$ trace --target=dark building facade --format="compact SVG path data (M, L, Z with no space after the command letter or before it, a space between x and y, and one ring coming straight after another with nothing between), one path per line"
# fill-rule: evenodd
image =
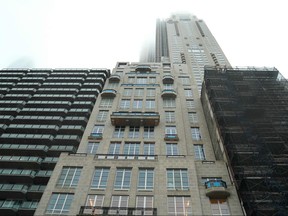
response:
M99 93L101 92L106 80L110 75L110 71L106 69L4 69L0 71L0 215L33 215L36 208L61 152L75 153L78 147L83 133Z
M205 115L216 155L220 159L224 159L230 168L231 173L234 178L237 189L246 211L247 215L288 215L288 113L288 97L287 82L275 68L242 68L206 67L205 72L201 98Z

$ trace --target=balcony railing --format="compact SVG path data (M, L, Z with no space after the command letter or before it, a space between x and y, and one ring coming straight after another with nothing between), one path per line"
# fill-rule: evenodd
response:
M89 137L87 138L92 139L94 139L99 140L103 138L103 133L91 133Z
M166 89L162 90L162 92L161 96L163 97L167 97L176 98L177 94L175 90L171 89Z
M160 121L160 117L159 113L153 112L144 112L146 113L138 112L113 112L111 116L111 121L112 125L120 125L125 126L129 125L130 126L156 126L158 125Z
M112 207L88 206L81 206L78 216L91 215L105 216L116 215L149 215L156 216L157 214L157 208L138 208L118 207Z
M226 197L230 196L230 192L227 189L227 185L225 181L221 180L209 180L205 182L206 192L206 196L208 196L210 198L228 198Z
M112 89L104 89L101 94L102 97L115 97L117 92L116 90Z
M178 135L176 134L165 134L164 140L167 141L178 141L179 139Z
M174 82L174 77L171 75L164 75L162 79L163 84L173 84Z
M94 158L95 159L99 159L116 160L157 160L158 156L156 155L135 155L119 154L96 154Z

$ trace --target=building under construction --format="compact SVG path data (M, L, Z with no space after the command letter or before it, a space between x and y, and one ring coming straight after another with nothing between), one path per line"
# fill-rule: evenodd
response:
M244 68L205 67L204 81L201 98L210 133L212 139L213 147L217 157L226 161L244 207L247 215L288 215L288 83L278 71L276 68L256 68L252 67Z

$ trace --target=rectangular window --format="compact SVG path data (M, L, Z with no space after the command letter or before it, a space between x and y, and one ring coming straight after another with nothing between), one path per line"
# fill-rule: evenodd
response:
M179 155L178 145L175 143L166 143L166 155Z
M163 84L164 90L170 90L174 89L174 85L172 84Z
M59 187L76 188L77 185L79 180L82 168L80 167L63 167L63 169L62 170L56 186Z
M194 109L195 109L195 104L194 100L186 100L186 104L187 108Z
M166 126L165 129L165 135L177 135L177 133L176 126Z
M88 195L86 201L86 205L84 206L88 206L92 208L90 208L84 209L84 211L83 213L88 215L101 215L103 214L103 210L98 208L93 209L93 207L102 207L103 205L104 200L104 196L102 195ZM93 210L93 214L92 212Z
M165 111L165 119L166 123L174 123L175 121L175 112L173 111Z
M138 189L141 190L153 190L154 186L154 170L152 169L139 169L138 182Z
M132 96L132 88L124 88L123 95L124 96Z
M47 209L45 213L48 214L68 214L71 206L74 195L75 194L69 194L53 193L49 201Z
M137 84L147 84L147 78L145 77L138 77L136 81Z
M154 126L149 126L151 127L146 126L145 128L144 126L144 132L143 137L146 138L154 138Z
M125 127L126 126L115 126L115 129L113 135L114 138L123 138L124 137Z
M102 135L104 130L104 125L95 125L92 131L92 135L99 136L97 135Z
M153 196L136 196L136 208L142 209L140 210L136 210L133 215L153 215ZM142 211L143 209L143 213Z
M91 189L105 189L107 185L107 182L109 174L109 168L96 168L94 174L91 184Z
M175 99L173 98L163 98L163 107L166 108L175 108L176 106Z
M128 77L128 83L133 84L134 82L135 77Z
M155 155L155 143L144 143L144 155Z
M122 99L120 103L120 108L123 109L129 109L130 105L130 99Z
M227 202L226 199L210 199L212 214L213 215L223 216L226 215L230 215L229 207Z
M99 146L99 143L97 142L88 142L87 149L87 153L90 154L96 154Z
M196 112L189 112L188 114L189 122L192 124L198 123L198 117Z
M138 96L143 97L144 93L144 89L142 88L136 88L134 94L134 96L138 97L140 97Z
M118 87L119 83L117 82L109 82L107 86L107 89L113 89Z
M156 77L150 77L149 79L149 83L154 84L156 83Z
M97 116L97 121L102 122L106 121L108 114L109 111L104 110L100 110Z
M121 143L111 143L109 147L108 154L116 155L120 154L120 151Z
M193 94L192 89L184 89L185 96L188 97L193 97Z
M128 190L130 188L131 174L132 169L130 168L117 168L115 180L114 185L114 189L119 189Z
M123 154L128 155L139 155L140 145L140 143L125 143L124 146Z
M167 169L167 189L172 190L187 190L189 189L188 178L188 174L187 169Z
M146 109L154 109L155 107L155 100L149 99L147 99L146 102Z
M194 145L194 149L195 159L198 160L204 160L206 159L205 156L204 148L202 144L196 144Z
M129 196L112 196L111 203L110 207L111 207L108 212L108 215L127 215L128 211L127 212L128 206L128 204Z
M153 88L148 88L147 91L147 96L152 97L154 97L156 94L156 90Z
M99 106L101 108L111 108L112 107L113 99L114 98L102 98Z
M142 107L143 100L141 100L135 99L133 102L133 108L136 109L141 109Z
M182 85L191 85L190 80L190 78L185 76L186 77L182 76L184 77L179 77L180 81L181 81Z
M168 209L168 215L175 216L175 215L179 215L192 216L191 198L187 196L188 197L182 196L169 196L168 199L168 205L167 203Z
M192 140L196 140L195 141L201 140L200 128L198 127L193 127L191 128Z
M140 127L136 126L130 126L129 129L129 138L138 138L139 136Z

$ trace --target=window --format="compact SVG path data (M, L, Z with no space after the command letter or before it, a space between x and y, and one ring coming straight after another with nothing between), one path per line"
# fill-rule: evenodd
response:
M91 215L101 215L103 214L103 210L101 209L96 209L98 208L94 209L94 211L92 207L101 207L103 206L104 196L102 195L88 195L86 201L86 205L84 206L88 206L92 208L89 208L85 209L83 213L86 214L91 214L92 212L93 211L93 214Z
M77 185L79 180L82 168L80 167L63 167L63 169L62 170L56 186L59 187L76 188Z
M230 215L229 207L227 202L226 199L210 199L212 214L213 215L221 215L219 216L226 215Z
M139 169L138 182L138 189L141 190L153 190L154 184L154 170L152 169Z
M121 143L111 143L109 147L108 154L113 154L111 155L120 154L120 149Z
M154 88L148 88L147 91L147 96L154 97L156 93L154 92L156 92Z
M154 155L155 153L155 143L144 143L144 155Z
M87 153L90 154L96 154L99 146L99 143L97 142L88 142L87 149Z
M166 126L165 129L165 135L177 135L177 133L176 126Z
M115 129L113 135L114 138L123 138L124 137L125 127L126 126L115 126Z
M175 87L174 86L173 84L163 84L164 90L171 90Z
M175 99L173 98L164 98L163 101L163 107L166 108L175 108L176 106Z
M198 160L205 160L205 155L204 148L202 144L196 144L194 145L194 149L195 159Z
M155 107L155 100L149 99L147 99L146 102L146 109L154 109Z
M139 155L140 143L125 143L124 148L123 154L128 155Z
M143 137L146 138L154 138L154 127L153 126L149 127L147 126L145 127L144 128L144 132Z
M201 140L201 138L200 129L197 127L193 127L191 128L192 140L199 141L197 140Z
M132 89L130 88L124 88L123 95L124 96L131 96L132 94Z
M192 89L184 89L185 96L188 97L193 97L193 94Z
M146 84L147 82L147 78L143 77L138 77L136 81L137 84Z
M130 105L130 100L128 99L122 99L120 103L120 108L123 109L129 109Z
M186 104L187 108L195 109L193 108L195 108L195 104L194 100L186 100Z
M49 201L49 203L47 209L45 213L48 214L65 214L69 213L69 211L74 195L72 194L67 194L55 193L54 195L53 193Z
M135 77L128 77L128 83L129 83L133 84L134 82Z
M139 136L140 127L136 126L130 126L129 131L129 138L138 138Z
M105 189L106 187L109 174L109 168L96 168L94 174L91 184L91 189Z
M166 143L166 155L178 155L179 153L178 149L178 145L175 143Z
M134 96L139 97L137 96L143 97L144 93L144 89L142 88L136 88L135 91Z
M143 209L141 210L136 210L134 213L134 215L153 215L153 196L136 196L136 208Z
M191 78L187 77L182 76L184 77L179 77L180 81L181 81L182 85L190 85L191 83L190 84L190 79Z
M187 190L189 189L188 180L188 174L187 169L167 169L167 188L171 190Z
M165 119L166 123L174 123L175 121L175 112L173 111L165 111Z
M119 83L117 82L109 82L107 86L107 89L113 89L118 87Z
M149 81L151 84L155 84L156 82L156 77L150 77Z
M192 125L193 124L198 123L198 119L197 114L196 112L190 112L188 113L189 121Z
M114 98L102 98L99 106L101 108L111 108L112 107L113 99Z
M109 209L108 215L127 215L128 211L127 212L129 196L112 196L110 208L111 206L111 209ZM121 210L118 208L122 208Z
M137 99L133 101L133 108L136 109L141 109L142 108L142 104L143 102L144 101L140 100Z
M100 110L97 116L97 121L102 122L106 121L108 115L108 111L104 110Z
M114 185L114 189L129 189L130 187L131 173L131 169L129 168L117 168L115 180Z
M104 126L105 125L95 125L92 131L92 135L102 135L103 134Z
M190 197L180 196L170 196L172 197L168 197L168 215L172 215L174 216L176 215L191 216L192 214L191 202Z

